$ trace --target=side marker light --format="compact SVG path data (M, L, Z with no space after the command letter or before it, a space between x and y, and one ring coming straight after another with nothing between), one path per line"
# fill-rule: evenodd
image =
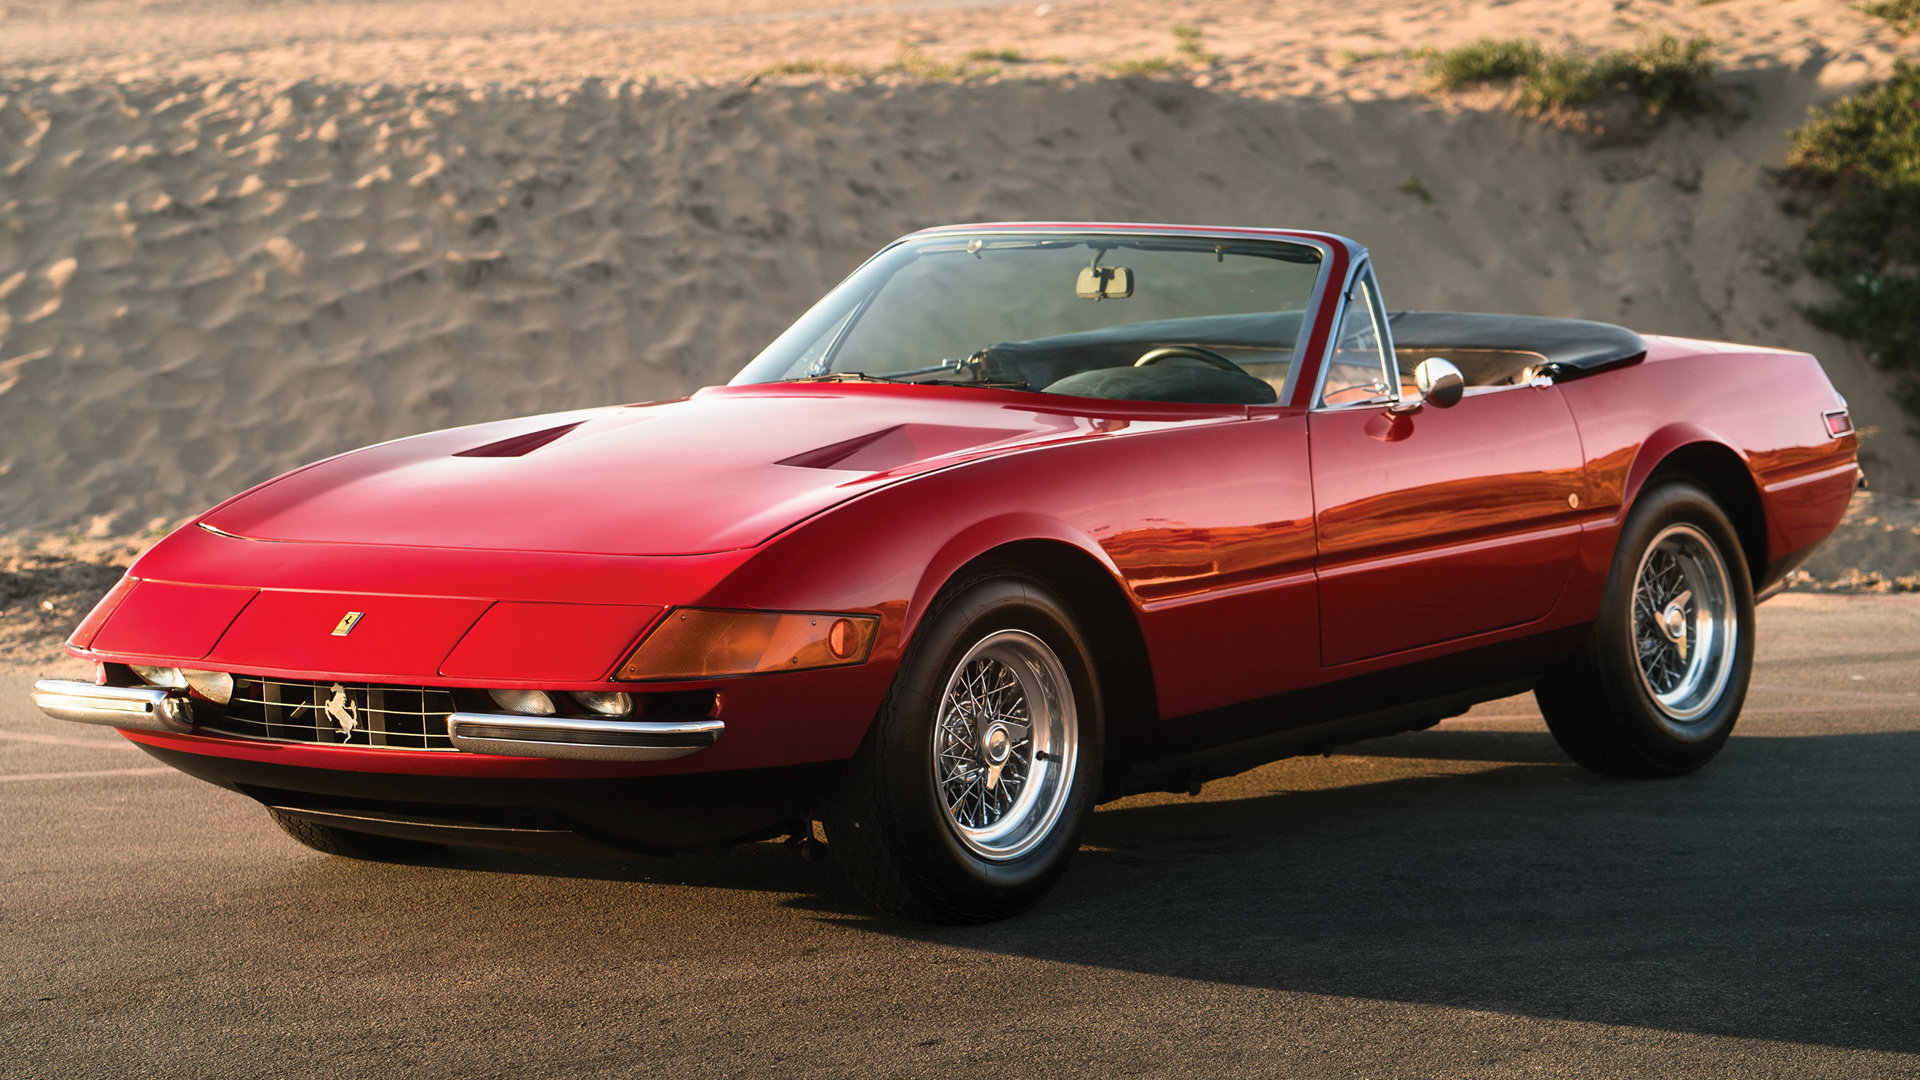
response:
M623 681L652 680L682 680L849 665L864 662L871 650L879 623L878 616L825 613L784 613L684 608L672 611L641 643L615 677Z

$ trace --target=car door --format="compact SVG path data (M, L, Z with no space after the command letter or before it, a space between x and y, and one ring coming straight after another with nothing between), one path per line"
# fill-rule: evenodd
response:
M1399 414L1392 410L1410 376L1396 365L1384 311L1370 268L1362 267L1348 296L1339 336L1308 420L1315 521L1322 664L1331 667L1516 626L1542 617L1553 607L1568 577L1578 541L1577 506L1584 497L1582 447L1562 392L1550 384L1472 388L1450 409L1431 405Z

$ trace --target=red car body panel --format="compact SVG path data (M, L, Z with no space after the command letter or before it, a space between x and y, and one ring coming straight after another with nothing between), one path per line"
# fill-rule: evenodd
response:
M1314 489L1318 504L1323 661L1332 666L1539 620L1553 608L1566 581L1579 534L1577 503L1585 488L1580 440L1559 388L1522 386L1468 395L1454 407L1389 418L1380 410L1328 410L1312 415ZM1379 619L1383 600L1395 617Z
M1829 437L1821 413L1844 405L1808 355L1654 337L1643 361L1559 382L1473 390L1456 407L1393 417L1381 408L1307 409L1338 313L1339 286L1364 255L1333 236L1253 230L1202 230L1212 236L1298 236L1325 245L1327 266L1286 400L1271 406L1184 405L1075 398L1011 390L874 383L782 384L710 388L681 401L526 418L397 440L303 468L223 504L151 549L72 637L70 652L107 663L181 666L286 678L557 690L714 691L727 734L712 748L673 761L605 763L282 743L195 734L130 733L140 744L176 754L344 773L498 779L665 777L844 761L858 748L920 619L952 575L984 555L1047 551L1107 583L1144 652L1145 723L1173 746L1205 713L1592 624L1622 520L1654 468L1683 452L1736 463L1759 517L1756 587L1770 585L1835 527L1855 485L1854 436ZM645 687L615 682L612 675L662 613L678 606L878 615L880 629L866 664ZM349 637L330 632L346 611L365 613Z

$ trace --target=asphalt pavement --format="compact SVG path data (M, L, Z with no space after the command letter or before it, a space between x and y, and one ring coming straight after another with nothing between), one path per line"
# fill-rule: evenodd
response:
M1527 697L1493 703L1435 729L1269 766L1189 796L1142 796L1103 808L1062 887L1026 916L980 928L927 927L874 916L826 865L765 843L722 857L594 862L455 849L409 865L350 862L297 847L250 801L169 771L109 732L46 720L27 701L28 672L0 680L0 1077L1169 1076L1505 1077L1510 1076L1920 1076L1920 600L1783 596L1761 608L1756 686L1733 740L1713 765L1683 780L1626 783L1585 774L1559 754Z

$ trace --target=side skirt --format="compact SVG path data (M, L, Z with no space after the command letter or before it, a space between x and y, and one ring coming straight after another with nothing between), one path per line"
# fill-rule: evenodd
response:
M1583 625L1509 642L1164 721L1158 724L1153 736L1173 753L1143 754L1143 740L1134 740L1124 766L1113 770L1103 801L1146 791L1192 792L1205 781L1226 777L1289 757L1324 752L1333 746L1430 727L1477 704L1527 692L1548 672L1573 657L1590 636L1592 626Z

